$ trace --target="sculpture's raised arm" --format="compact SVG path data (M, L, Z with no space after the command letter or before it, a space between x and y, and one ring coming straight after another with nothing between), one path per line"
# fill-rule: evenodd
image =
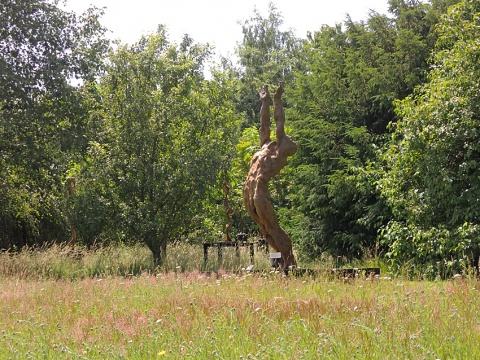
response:
M281 99L282 95L284 92L284 83L280 82L276 91L274 95L274 118L276 126L276 136L277 142L281 142L285 135L284 125L285 123L285 113Z

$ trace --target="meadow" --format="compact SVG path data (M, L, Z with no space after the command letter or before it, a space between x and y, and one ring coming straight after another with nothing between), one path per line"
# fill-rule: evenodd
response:
M480 359L480 284L474 276L461 276L445 281L413 281L405 278L388 276L383 269L381 277L346 279L322 275L315 277L294 277L270 271L264 254L256 253L255 266L265 270L257 273L241 271L242 263L249 263L248 255L243 253L240 258L226 254L220 265L213 255L210 266L240 271L198 271L204 266L201 247L178 245L171 250L163 268L152 270L149 250L138 246L118 246L90 251L85 249L73 254L61 247L0 254L0 359L293 359Z

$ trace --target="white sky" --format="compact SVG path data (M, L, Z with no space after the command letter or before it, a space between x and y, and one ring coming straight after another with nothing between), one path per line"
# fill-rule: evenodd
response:
M158 25L163 24L167 26L170 41L179 43L186 32L197 42L215 45L216 52L225 56L233 54L236 44L242 40L241 26L237 22L250 18L253 14L255 6L265 18L268 13L268 4L270 0L121 0L67 0L66 9L81 13L92 4L98 7L106 7L105 14L100 22L112 32L110 39L119 39L124 43L134 43L143 35L156 31ZM277 9L282 13L285 27L281 30L293 29L298 37L305 38L308 31L317 31L323 24L332 25L344 21L348 13L354 21L365 20L370 10L374 10L385 15L388 9L388 0L274 0Z

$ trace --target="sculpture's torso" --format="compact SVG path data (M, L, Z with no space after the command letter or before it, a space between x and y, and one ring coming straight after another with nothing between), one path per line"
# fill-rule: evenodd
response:
M271 141L263 145L261 149L256 153L254 155L251 161L248 178L254 177L259 183L264 182L265 184L278 174L282 168L286 166L287 162L287 156L291 156L295 153L297 148L295 142L293 142L289 136L285 136L279 145L276 141Z

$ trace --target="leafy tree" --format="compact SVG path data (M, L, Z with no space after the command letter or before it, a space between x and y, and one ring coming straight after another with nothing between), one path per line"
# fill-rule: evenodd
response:
M301 59L305 59L306 71L296 72L296 88L289 101L293 105L289 112L299 145L296 168L294 208L304 215L296 226L302 248L308 255L317 256L326 251L336 255L351 257L360 257L367 251L377 250L377 232L390 218L389 210L382 196L373 184L381 177L376 164L376 159L387 139L387 125L397 120L393 103L395 99L401 99L413 92L414 87L425 81L428 68L427 60L433 44L433 29L438 19L438 10L430 5L415 1L390 1L390 8L394 18L372 12L366 22L355 23L349 17L343 25L325 26L310 36L304 47Z
M95 8L88 9L79 19L75 14L66 12L58 8L55 1L39 0L3 0L0 5L0 48L2 55L0 62L1 77L0 88L4 108L25 107L30 102L37 100L42 95L47 94L59 97L69 87L71 78L92 79L98 72L102 64L101 60L108 43L103 37L105 30L99 23L99 18L104 12Z
M98 22L102 12L92 8L79 18L58 8L56 2L41 0L18 1L6 0L0 3L0 125L0 244L5 247L31 245L47 241L66 239L64 196L64 171L73 151L81 145L81 133L76 132L81 126L81 101L71 80L75 78L86 81L94 78L101 68L102 58L109 44L103 37L105 30Z
M466 0L451 8L438 27L439 36L433 58L433 69L428 83L419 88L414 95L397 104L397 112L402 119L395 128L392 143L384 156L389 167L380 183L382 192L394 210L394 218L383 230L382 239L389 248L388 255L394 266L399 267L408 262L428 275L445 275L464 268L468 259L474 259L474 265L478 267L478 258L480 251L478 239L480 214L478 210L480 163L479 133L480 96L478 78L480 74L479 55L480 36L479 25L480 3Z
M167 243L189 232L209 197L219 185L217 180L223 159L233 148L238 122L233 110L233 88L227 76L215 72L209 81L204 79L203 66L210 53L208 47L196 44L186 35L179 46L168 43L165 27L159 27L158 32L142 38L136 44L120 46L110 57L105 76L99 81L98 88L99 107L91 117L92 123L97 124L96 135L89 148L90 162L84 172L83 198L97 198L100 202L98 206L107 208L109 214L115 215L118 236L141 240L151 249L156 266L161 264L165 256Z
M254 125L258 128L260 104L258 100L258 89L265 84L276 84L280 81L287 83L293 83L292 71L298 63L295 58L300 47L300 42L295 36L292 30L282 31L283 17L272 2L268 6L268 15L265 19L256 8L254 11L254 15L242 23L243 40L237 47L236 52L239 58L240 68L239 72L240 82L237 111L246 115L248 127Z

